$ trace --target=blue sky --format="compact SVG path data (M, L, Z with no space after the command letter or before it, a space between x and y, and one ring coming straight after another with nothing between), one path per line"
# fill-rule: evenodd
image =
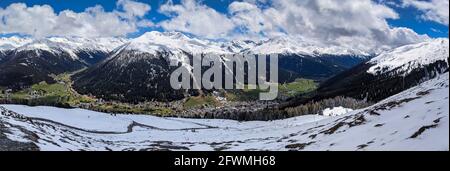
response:
M443 25L432 21L427 21L419 19L420 11L412 7L402 8L391 7L400 15L400 19L392 19L388 20L389 24L396 27L407 27L412 29L419 34L426 34L432 37L448 37L448 26ZM53 8L57 13L63 10L69 9L78 12L84 11L87 7L91 7L95 5L101 5L107 11L112 11L116 6L116 2L113 0L28 0L24 1L10 0L0 0L0 7L4 8L13 3L21 2L25 3L29 6L47 4L53 7ZM149 4L152 9L145 17L155 23L159 22L168 18L168 17L158 12L158 8L163 4L166 3L166 0L138 0L141 2ZM227 9L232 0L204 0L203 3L222 13L227 13ZM141 28L138 32L130 34L131 37L142 34L142 32L153 30L163 30L160 28L153 27L151 28ZM181 2L178 0L174 0L175 5L176 4Z
M432 21L428 21L422 20L417 16L421 16L421 12L416 9L412 7L401 8L393 6L390 6L395 9L397 13L399 13L400 17L399 19L393 20L388 20L390 25L398 27L407 27L412 29L418 33L421 34L426 34L430 36L431 37L448 37L448 30L449 30L448 26L443 25Z
M28 0L24 1L10 0L0 0L0 37L8 37L17 35L38 38L57 36L97 37L121 37L136 38L149 31L174 31L204 39L229 41L234 40L252 40L257 41L273 38L286 37L293 40L328 46L336 46L353 50L374 53L401 46L426 41L430 38L448 37L449 13L449 0L337 0L333 1L323 0Z

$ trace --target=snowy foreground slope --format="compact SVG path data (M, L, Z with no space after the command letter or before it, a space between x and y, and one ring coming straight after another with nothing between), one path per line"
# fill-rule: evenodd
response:
M18 105L0 105L0 144L0 148L7 148L6 144L1 144L6 139L10 142L21 142L35 145L41 150L322 150L449 150L449 74L447 73L380 102L370 107L334 117L329 117L314 115L304 116L283 120L267 122L241 122L226 120L187 119L173 118L161 118L149 116L127 115L112 116L107 114L77 109L60 109L52 107L30 107Z

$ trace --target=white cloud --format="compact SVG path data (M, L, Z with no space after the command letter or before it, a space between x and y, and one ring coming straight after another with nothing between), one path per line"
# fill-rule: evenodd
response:
M253 0L249 0L246 2L235 2L230 5L229 9L231 18L237 26L244 27L250 34L259 34L262 32L268 36L279 35L284 33L290 36L298 36L310 41L325 44L344 46L352 48L356 48L367 51L396 47L407 44L419 42L429 38L428 37L419 35L412 30L407 28L391 28L387 22L387 19L397 19L399 16L394 10L382 4L369 0L322 0L318 1L314 0L305 0L301 1L293 0L277 0L271 2L271 6L262 8L257 6L258 2L267 4L267 0L263 1Z
M73 36L92 37L115 36L123 36L137 31L139 27L152 25L151 22L142 18L150 9L150 5L129 0L119 0L117 3L117 9L110 12L105 11L102 6L97 6L86 8L85 11L78 13L70 10L66 10L56 13L50 5L37 5L28 7L25 3L15 3L10 5L4 9L0 8L0 33L6 34L11 33L30 35L37 37L54 36Z
M202 4L202 0L181 0L180 4L175 4L170 0L166 3L161 5L158 11L170 18L156 24L167 31L179 31L193 34L200 37L216 39L251 39L270 38L280 36L287 36L299 38L303 40L328 45L337 45L367 51L376 51L382 49L397 47L402 45L419 42L428 39L428 36L420 35L408 28L397 28L389 26L387 19L398 19L399 15L391 8L387 6L385 0L319 0L250 0L236 1L230 4L227 13L221 13L206 5ZM151 7L147 4L129 0L118 0L114 11L106 11L100 6L89 7L82 12L67 10L56 13L51 6L43 5L27 6L23 3L14 3L4 9L0 8L0 33L16 33L32 35L39 37L46 36L78 36L91 37L114 36L124 36L130 33L136 32L142 27L154 26L153 22L145 19ZM404 0L404 5L411 5L424 11L424 17L448 23L448 0L442 1L433 0L429 2L410 0ZM443 3L447 11L436 7L437 3Z
M227 14L222 14L194 0L183 0L180 4L174 5L171 1L160 8L161 12L173 18L158 24L166 30L182 31L206 38L251 39L268 38L280 36L288 36L325 45L334 45L372 52L418 42L428 39L427 35L419 35L409 28L393 28L388 24L387 19L398 19L399 15L392 9L382 3L378 3L371 0L305 0L301 1L295 0L254 0L236 1L230 4Z
M429 1L409 0L403 0L403 6L406 7L411 6L423 12L421 16L422 19L436 22L445 25L449 26L449 0L433 0Z
M162 13L173 18L162 22L158 24L166 30L171 31L176 31L187 32L199 36L209 38L215 38L226 37L235 27L232 21L225 15L220 13L213 9L194 0L182 0L180 4L175 4L170 0L167 3L162 5L159 10Z
M117 2L117 6L122 7L125 12L122 14L125 16L128 18L134 19L132 18L134 17L143 17L147 12L151 10L151 8L149 5L142 3L129 0L118 0Z
M246 36L253 37L262 37L260 36L269 37L278 36L283 34L280 29L273 20L276 18L270 14L270 10L265 11L261 9L256 5L251 3L243 2L233 2L229 7L229 12L232 17L231 19L238 28L241 34L245 34Z

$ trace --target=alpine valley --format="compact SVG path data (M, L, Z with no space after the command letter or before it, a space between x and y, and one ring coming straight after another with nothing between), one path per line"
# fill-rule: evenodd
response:
M192 54L214 54L222 56L229 55L261 54L265 55L274 54L279 54L279 82L293 89L286 89L282 99L306 92L315 88L316 84L369 59L371 55L360 51L336 47L323 47L282 37L255 42L251 41L233 41L229 42L204 40L187 36L178 32L167 32L163 33L154 31L146 33L139 37L130 40L117 38L98 38L92 39L72 37L54 37L34 40L25 38L12 37L1 39L0 82L3 91L10 90L12 94L19 91L23 94L29 94L34 91L22 91L43 83L49 84L64 83L57 77L63 74L68 74L67 87L77 94L87 95L93 99L129 103L139 103L152 101L165 102L173 102L200 95L208 96L212 92L184 91L174 91L170 86L169 82L170 74L175 68L169 66L169 60L177 60L182 62L185 58L192 59ZM222 96L245 101L253 100L252 93L238 92L221 92ZM31 104L47 105L36 101L36 97L30 98L10 98L10 101ZM46 103L62 106L72 106L60 98L57 102ZM295 89L302 89L303 85L299 84L308 84L307 90L303 91ZM71 107L80 107L79 103ZM38 91L41 95L47 93Z
M133 39L111 38L52 37L37 39L16 37L0 38L0 150L268 150L448 150L449 111L448 98L449 38L429 39L420 43L407 45L374 53L336 46L327 46L285 37L279 37L257 41L243 40L229 41L202 39L176 32L163 32L151 31ZM170 85L170 75L177 68L169 65L172 60L181 62L181 66L189 67L194 54L215 54L227 62L227 56L255 54L264 55L277 54L279 58L279 97L272 101L259 101L258 96L262 89L250 90L247 83L244 90L173 90Z

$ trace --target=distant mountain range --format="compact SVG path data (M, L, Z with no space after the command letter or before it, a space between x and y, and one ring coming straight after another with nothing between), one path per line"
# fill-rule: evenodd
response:
M313 93L308 98L298 97L301 99L293 99L288 106L294 106L312 100L317 101L322 99L331 98L338 96L352 97L358 99L366 100L372 102L377 102L391 96L410 88L430 79L437 77L448 71L449 65L449 40L444 38L436 39L421 43L403 46L383 53L366 62L362 63L331 78L322 83L318 90Z
M0 86L18 89L42 81L52 82L54 80L48 75L75 71L92 65L106 58L113 49L121 44L125 43L125 39L106 39L62 38L54 38L31 40L13 37L9 39L2 39L2 43L0 43L1 50L0 65Z
M375 55L352 49L334 46L323 46L282 37L260 41L233 41L229 42L206 40L190 37L178 32L167 32L163 33L152 31L134 39L108 38L100 38L54 37L35 40L15 37L0 39L0 86L18 89L43 81L51 82L54 80L48 75L75 71L88 68L73 77L75 89L84 94L90 94L107 99L136 101L149 100L155 100L168 101L183 98L186 92L173 91L169 86L169 76L173 69L168 64L171 59L192 58L193 53L211 53L219 55L232 54L279 54L280 82L291 82L298 78L306 78L321 81L325 81L320 88L320 97L326 97L336 95L347 95L376 101L384 98L383 92L364 94L365 90L386 91L381 88L391 84L395 84L394 89L387 89L391 94L420 81L424 75L431 77L448 68L448 39L437 39L415 45L409 45L383 53L372 59Z
M90 94L107 99L132 101L133 102L153 99L162 101L169 100L178 100L185 97L182 91L175 91L170 88L170 75L175 68L169 66L169 60L184 61L185 64L187 59L192 59L192 55L197 53L222 55L231 54L279 54L279 74L280 82L291 82L298 78L306 78L320 80L325 79L335 74L343 71L367 59L367 57L361 55L340 53L338 54L323 54L317 53L317 49L312 50L312 46L304 47L299 46L295 47L288 39L282 39L257 43L250 41L216 42L189 37L180 33L168 32L170 33L150 32L132 40L118 48L105 60L74 76L75 81L74 88L78 91L85 94ZM275 45L280 44L286 45L284 49L280 49ZM262 47L270 47L273 49L264 48Z

